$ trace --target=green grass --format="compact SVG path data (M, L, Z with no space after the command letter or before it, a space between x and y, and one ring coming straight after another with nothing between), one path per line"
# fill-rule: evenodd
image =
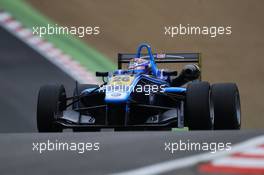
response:
M173 133L174 132L183 131L189 131L189 128L187 127L183 127L185 128L172 128Z
M91 72L100 71L111 71L115 69L116 65L108 58L104 55L100 53L93 48L89 46L81 40L75 36L71 35L46 35L42 37L44 38L52 43L63 51L71 56L79 62ZM9 12L25 26L32 29L32 27L37 26L46 26L49 24L54 26L55 22L43 15L31 6L24 0L0 0L0 8L4 9Z

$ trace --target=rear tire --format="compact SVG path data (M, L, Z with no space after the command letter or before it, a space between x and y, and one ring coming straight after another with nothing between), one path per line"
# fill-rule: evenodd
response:
M213 102L214 110L214 128L219 130L228 129L240 129L241 123L241 116L240 101L239 92L237 87L236 84L232 83L218 83L220 84L216 84L212 85L212 92L211 97Z
M187 87L186 95L185 108L185 116L187 124L190 130L209 130L213 129L213 112L211 107L210 96L210 84L207 82L192 82L194 83L190 83Z
M37 127L39 132L62 132L62 128L61 128L53 123L56 119L56 114L62 113L66 108L66 94L65 89L63 85L45 85L47 86L42 86L39 91L38 97L37 112Z

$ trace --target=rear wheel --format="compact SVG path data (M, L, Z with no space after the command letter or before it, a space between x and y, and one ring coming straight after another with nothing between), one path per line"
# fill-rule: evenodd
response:
M213 102L214 110L214 128L217 129L240 129L241 123L241 116L240 101L239 92L237 87L236 84L232 83L218 83L220 84L216 84L212 85L212 92L211 97Z
M55 119L56 121L56 116L61 113L66 109L66 94L65 89L63 85L45 85L47 86L42 86L39 91L38 97L37 112L37 127L39 132L62 132L62 128L59 127L54 124Z
M190 130L211 130L213 127L213 111L210 100L210 84L207 82L192 82L194 83L190 83L187 87L186 95L185 108L185 116L187 124Z

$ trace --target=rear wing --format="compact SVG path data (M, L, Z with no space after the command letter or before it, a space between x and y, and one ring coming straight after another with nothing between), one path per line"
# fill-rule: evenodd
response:
M201 70L201 53L170 53L160 54L154 53L153 55L156 63L197 63ZM118 56L118 69L122 69L122 64L125 63L129 63L129 61L131 58L135 58L137 54L125 53L119 53ZM141 54L141 58L145 58L149 57L148 54Z

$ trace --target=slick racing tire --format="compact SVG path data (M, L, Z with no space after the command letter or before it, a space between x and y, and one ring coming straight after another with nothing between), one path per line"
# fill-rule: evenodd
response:
M236 84L232 83L220 83L218 84L213 84L211 90L211 96L214 108L214 129L220 130L227 129L240 129L241 123L241 115L240 102L239 91Z
M94 84L79 84L78 87L78 89L75 88L73 92L73 95L74 97L81 94L82 91L89 88L95 88L99 87L98 85ZM78 107L84 107L84 105L80 102L75 102L74 104L73 102L72 109L76 109ZM74 100L77 100L77 98L74 98Z
M55 119L56 121L56 116L57 116L63 112L66 108L66 94L65 89L63 85L45 85L47 86L42 86L39 91L38 97L37 110L37 127L39 132L62 132L62 128L54 124Z
M212 106L210 100L210 84L207 82L194 82L189 84L188 84L186 93L185 110L185 116L187 124L189 128L189 130L209 130L213 129L213 113Z

